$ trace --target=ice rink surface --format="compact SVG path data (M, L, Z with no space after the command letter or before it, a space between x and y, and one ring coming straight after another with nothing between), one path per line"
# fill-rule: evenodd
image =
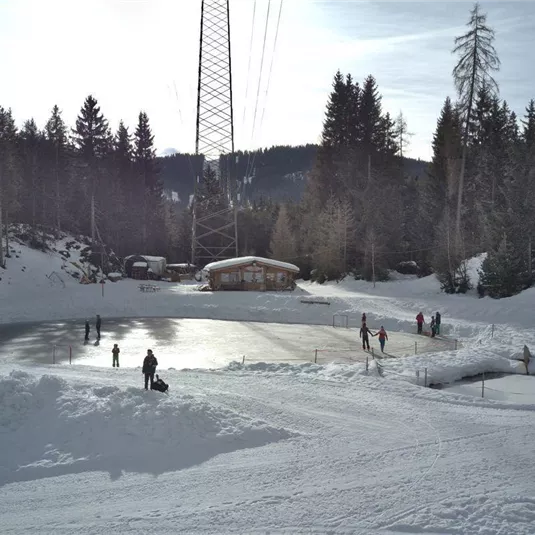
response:
M64 364L69 362L69 351L74 363L98 366L111 366L113 344L117 343L121 350L120 361L121 367L136 367L141 365L147 349L151 348L159 361L159 368L218 368L234 360L259 361L313 362L317 355L317 363L363 361L372 354L362 350L358 329L350 328L314 325L227 321L204 319L149 318L141 319L103 319L101 340L97 344L95 326L91 324L90 341L84 345L84 323L79 321L5 325L0 328L0 352L8 358L46 364ZM434 351L452 350L455 341L390 331L383 358L394 358ZM370 343L374 355L381 357L378 338L372 336Z

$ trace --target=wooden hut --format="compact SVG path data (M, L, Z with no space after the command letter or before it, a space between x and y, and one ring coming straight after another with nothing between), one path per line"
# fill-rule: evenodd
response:
M215 291L220 290L234 290L257 291L293 290L295 286L295 278L300 269L295 265L271 259L249 256L219 261L208 264L204 269L211 289Z

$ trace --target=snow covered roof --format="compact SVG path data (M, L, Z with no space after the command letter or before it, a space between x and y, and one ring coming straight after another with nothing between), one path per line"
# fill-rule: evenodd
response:
M140 256L144 258L147 262L155 262L166 261L165 257L154 256L142 255L132 255L125 257L125 260L135 257Z
M135 262L134 264L133 262L133 267L147 267L147 263L145 262Z
M294 272L299 272L299 268L292 264L262 257L248 256L223 260L211 263L205 266L204 270L208 272L211 271L215 271L231 267L238 267L244 265L252 264L254 262L266 265L272 267Z

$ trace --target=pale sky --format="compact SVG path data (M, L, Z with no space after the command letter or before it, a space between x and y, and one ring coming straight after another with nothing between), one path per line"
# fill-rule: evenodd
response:
M451 74L456 58L451 53L454 37L464 32L472 2L427 2L343 0L283 0L282 17L268 93L266 89L280 0L271 0L266 50L255 131L252 124L258 85L263 34L269 0L257 0L253 50L249 51L254 0L230 0L231 11L236 149L248 149L283 144L295 145L319 141L327 98L337 68L361 81L369 74L376 76L383 99L383 108L395 117L402 110L414 135L407 156L430 158L432 134L445 96L455 97ZM122 118L133 132L140 109L148 113L159 152L172 146L180 151L194 151L199 20L201 0L0 0L0 105L12 109L19 126L32 116L42 128L54 104L58 104L68 125L72 126L87 94L94 94L114 131ZM481 2L490 24L497 32L495 44L503 66L497 76L502 96L520 116L531 97L535 99L535 2ZM249 54L253 66L248 74Z

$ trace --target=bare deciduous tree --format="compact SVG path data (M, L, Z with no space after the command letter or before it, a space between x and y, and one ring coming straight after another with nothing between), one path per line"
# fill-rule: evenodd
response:
M459 55L459 60L452 72L455 84L460 100L464 121L462 159L458 188L456 219L456 238L460 243L461 231L461 216L466 160L467 147L471 116L472 116L475 98L479 90L484 86L492 90L498 91L498 86L491 73L499 70L500 61L493 45L495 35L494 30L486 25L486 15L480 11L480 5L476 3L470 14L468 25L469 29L467 33L455 39L455 46L452 52Z

